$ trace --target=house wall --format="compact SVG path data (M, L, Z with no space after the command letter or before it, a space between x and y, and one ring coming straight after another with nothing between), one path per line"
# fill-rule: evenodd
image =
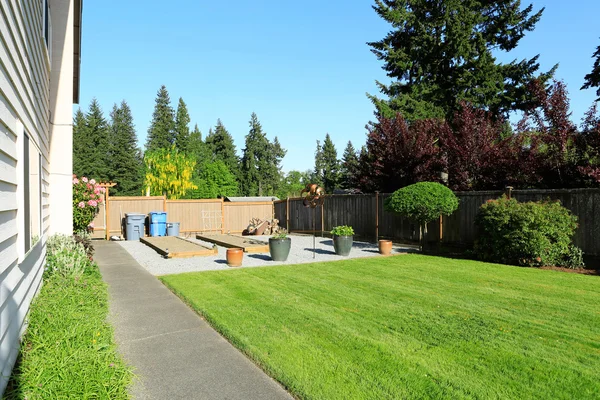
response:
M40 286L45 258L47 237L50 232L66 231L73 217L64 207L71 208L70 185L66 186L67 178L57 179L58 175L70 178L72 127L71 111L73 96L73 27L65 25L72 19L72 1L50 0L52 24L51 45L47 46L45 36L45 0L0 0L0 396L4 390L19 350L19 340L26 326L25 318L32 300ZM69 198L67 204L51 206L53 200L62 202ZM51 212L57 216L59 211L64 214L51 222ZM61 146L60 157L52 149ZM60 129L52 128L52 123L60 125ZM61 225L55 220L66 219ZM49 53L48 47L53 50L53 58ZM63 67L70 63L71 69Z

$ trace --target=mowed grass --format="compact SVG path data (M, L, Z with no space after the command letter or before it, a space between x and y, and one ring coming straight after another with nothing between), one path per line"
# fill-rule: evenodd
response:
M493 398L584 399L600 398L600 281L598 277L416 255L407 255L300 265L182 274L162 277L163 282L207 319L219 331L297 397L305 399Z

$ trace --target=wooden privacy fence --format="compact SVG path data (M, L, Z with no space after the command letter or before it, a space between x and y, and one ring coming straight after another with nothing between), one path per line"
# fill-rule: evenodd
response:
M292 232L313 232L313 216L316 232L329 231L334 227L340 225L351 225L357 236L374 240L379 237L396 239L402 241L418 241L418 226L410 221L384 210L384 202L391 194L368 194L366 195L327 195L322 208L312 209L303 207L301 199L293 198L274 202L275 217L280 220L280 225ZM600 256L600 189L560 189L556 190L514 190L511 195L519 201L558 200L578 218L579 226L574 237L574 243L589 255ZM472 245L476 237L475 217L480 206L490 199L496 199L502 195L504 191L480 191L478 192L455 192L460 201L457 211L451 215L428 225L428 238L442 239L445 244L468 246Z
M180 222L180 234L189 234L199 232L240 233L247 228L251 218L273 219L273 202L226 202L222 199L168 200L162 196L153 197L109 197L94 220L94 233L93 237L98 238L123 234L123 224L126 213L136 213L147 214L154 211L162 211L167 212L167 222Z

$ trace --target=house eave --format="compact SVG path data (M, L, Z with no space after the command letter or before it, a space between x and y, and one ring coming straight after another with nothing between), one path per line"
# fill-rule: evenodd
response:
M82 16L82 6L83 0L74 0L74 55L73 60L74 64L73 73L73 104L79 104L80 90L80 74L81 56Z

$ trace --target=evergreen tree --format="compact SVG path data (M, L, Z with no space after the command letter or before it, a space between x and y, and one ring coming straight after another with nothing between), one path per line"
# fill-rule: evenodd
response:
M600 46L598 46L595 52L592 57L595 58L595 61L591 72L585 76L584 80L584 84L581 89L597 88L596 95L597 93L598 99L595 101L600 101Z
M279 141L277 136L275 136L273 141L270 146L271 148L269 162L270 167L267 171L266 176L266 180L268 184L269 190L268 195L274 195L279 188L282 173L281 168L281 162L287 153L287 150L282 147Z
M206 162L210 161L212 158L209 150L205 142L203 141L202 134L198 128L197 123L193 130L190 134L188 143L187 148L187 153L197 162L197 166L199 166Z
M322 148L323 183L326 193L332 193L338 187L340 178L339 172L340 164L337 156L337 152L329 134L327 134Z
M82 111L80 107L76 112L73 123L73 173L78 176L82 176L85 175L84 171L87 171L87 165L91 152L91 138L87 131L85 114Z
M236 150L233 138L223 125L220 119L219 119L214 131L211 130L206 138L206 144L212 155L212 160L221 160L239 181L240 177L239 159L236 154Z
M280 180L280 163L286 152L281 146L277 138L271 143L262 130L262 127L255 113L252 113L250 123L250 130L246 138L246 146L243 151L243 155L241 164L242 184L242 194L249 196L255 196L274 195Z
M176 114L175 125L175 144L177 148L181 152L188 152L188 148L190 140L190 132L189 127L190 119L186 104L181 97L179 101Z
M347 189L357 188L358 186L357 179L359 167L359 161L357 153L351 141L349 141L345 149L340 167L340 184L342 188Z
M408 121L425 118L451 118L461 101L466 101L478 108L484 108L496 115L527 108L533 96L528 90L528 84L534 79L539 67L538 56L506 64L498 63L493 53L499 50L508 52L516 48L520 40L528 31L532 31L542 15L543 9L533 14L531 5L521 11L519 0L472 1L448 0L376 0L374 8L378 15L394 27L381 41L368 43L377 58L384 61L383 69L393 81L389 86L378 82L378 86L387 99L382 99L369 95L376 106L378 113L387 118L394 118L397 111ZM545 83L553 75L554 69L538 77Z
M323 171L324 169L322 148L319 140L317 140L317 145L315 153L315 166L313 172L311 176L311 183L315 183L320 186L323 186Z
M130 108L124 99L119 106L115 104L110 115L111 119L110 128L110 143L109 147L110 151L110 173L109 177L111 181L118 184L111 189L111 194L119 196L132 196L142 194L143 174L143 163L141 151L138 147L136 133Z
M166 88L163 84L157 94L153 116L150 127L148 129L148 133L146 145L146 150L151 151L161 149L169 149L175 141L175 130L174 111L170 104L170 98Z
M108 164L109 156L109 130L107 122L103 115L102 109L95 98L91 102L88 111L83 118L80 113L76 113L74 124L77 127L74 130L74 173L79 176L84 176L95 179L97 181L105 181L109 179L110 173L110 169Z

